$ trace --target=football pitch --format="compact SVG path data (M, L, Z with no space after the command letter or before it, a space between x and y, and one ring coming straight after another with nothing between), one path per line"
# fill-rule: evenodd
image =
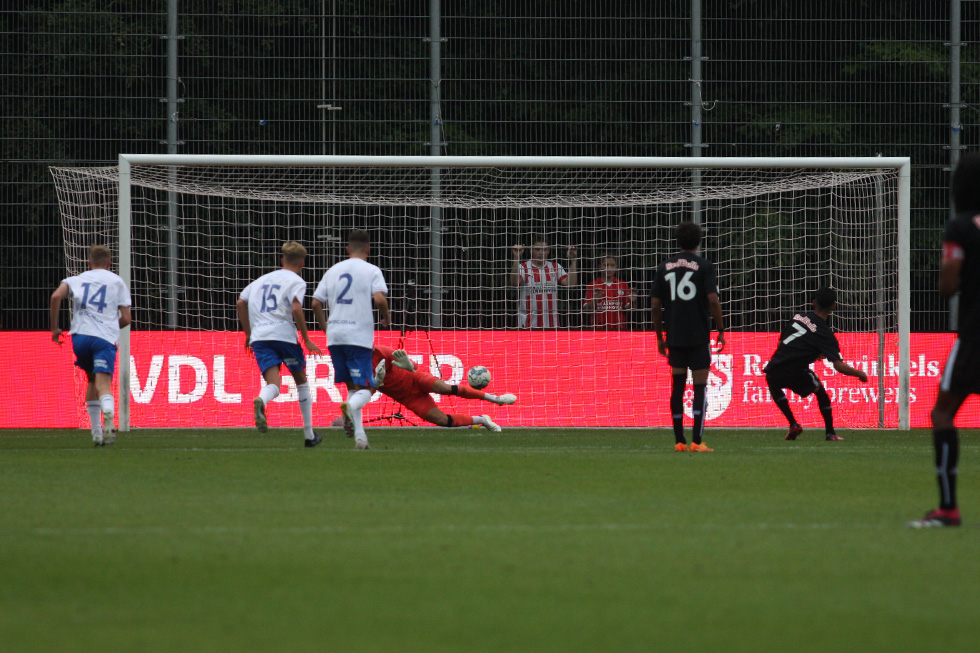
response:
M930 434L841 430L844 442L824 442L821 430L808 429L797 442L785 442L782 431L708 430L712 454L675 453L668 430L505 430L501 435L469 430L369 429L372 450L360 452L334 427L316 449L303 449L300 431L170 430L124 432L114 447L94 449L86 431L2 431L0 444L0 643L8 651L314 651L819 651L976 650L980 635L980 453L975 431L961 431L960 495L964 527L913 532L902 525L936 505Z

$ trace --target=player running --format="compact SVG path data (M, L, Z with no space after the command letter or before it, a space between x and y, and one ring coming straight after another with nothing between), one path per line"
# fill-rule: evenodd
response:
M457 414L448 415L438 408L430 393L463 397L469 399L478 399L501 405L508 405L516 402L516 396L512 394L496 395L462 385L452 385L426 372L417 369L404 350L397 350L381 345L375 345L373 353L373 363L375 367L376 390L392 398L426 421L441 427L481 426L491 432L501 432L501 428L486 415L472 416Z
M839 343L827 322L836 305L836 291L831 288L821 288L814 294L813 311L794 315L781 331L779 343L774 354L763 370L774 402L790 423L785 440L795 440L804 430L796 420L783 389L787 388L804 398L815 392L820 412L825 422L825 440L838 441L844 440L834 430L831 400L820 380L808 366L823 357L832 364L837 372L857 378L864 382L868 381L867 374L848 365L842 359Z
M312 394L306 374L306 358L297 339L297 328L306 347L311 353L320 354L321 350L310 340L303 310L303 303L308 283L300 276L308 253L302 244L292 241L282 245L281 268L260 277L245 288L236 302L236 311L245 335L245 347L252 350L265 383L253 403L256 426L261 433L267 430L266 405L280 394L281 378L281 365L286 364L297 384L298 401L303 421L305 447L314 447L322 441L322 437L312 429Z
M72 346L76 357L75 365L85 371L88 380L85 393L87 411L90 418L94 446L112 445L115 441L114 414L114 402L111 390L111 380L114 369L120 330L131 323L131 295L122 278L110 271L111 251L104 245L91 245L88 262L90 269L77 276L65 278L51 296L49 305L52 341L60 346L62 330L58 325L62 301L71 294L73 313L70 330Z
M706 385L711 362L709 317L713 319L718 332L717 341L720 351L725 345L723 315L718 293L716 272L713 264L696 253L702 238L702 227L692 222L684 222L677 225L675 235L680 250L658 266L651 299L652 316L660 354L667 356L672 375L672 388L670 403L676 451L688 451L683 424L683 394L686 386L687 370L691 370L693 385L693 400L692 411L694 420L690 452L713 452L702 440L703 425L706 408Z
M356 229L350 232L347 250L349 258L334 265L325 273L313 295L312 308L318 324L327 334L328 348L334 365L335 381L345 383L348 391L347 400L340 405L346 433L355 438L355 447L360 450L369 450L368 438L364 429L361 410L370 400L374 383L371 359L374 342L374 318L372 306L377 305L381 324L386 327L391 323L387 298L388 289L382 271L367 261L370 251L370 236L366 230ZM329 311L329 319L325 313L324 307Z

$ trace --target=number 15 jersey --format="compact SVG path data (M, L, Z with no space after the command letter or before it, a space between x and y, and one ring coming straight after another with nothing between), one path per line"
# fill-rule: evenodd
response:
M327 326L327 340L329 346L350 345L371 349L374 343L373 295L379 291L387 295L388 290L382 271L377 267L360 258L352 257L334 265L325 273L312 296L328 307Z
M666 342L668 346L683 346L710 345L710 315L708 295L718 291L715 267L710 261L691 252L680 252L673 255L658 266L651 296L661 300L665 313Z
M297 273L284 269L280 269L262 276L247 286L240 294L240 298L248 303L249 319L251 327L251 342L276 341L295 344L298 342L297 329L292 311L293 301L298 300L302 305L307 287L306 282Z

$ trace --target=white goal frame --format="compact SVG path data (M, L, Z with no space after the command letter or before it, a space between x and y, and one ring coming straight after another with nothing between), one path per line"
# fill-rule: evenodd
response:
M897 200L898 308L897 323L899 356L898 429L904 431L910 429L910 157L580 157L440 156L238 155L120 154L118 159L119 179L118 203L119 229L119 275L131 287L131 170L133 166L154 165L320 167L424 167L432 168L434 183L438 183L438 169L454 167L537 168L621 168L754 169L798 168L819 169L884 169L897 171ZM119 428L125 431L130 429L130 330L127 326L119 336Z

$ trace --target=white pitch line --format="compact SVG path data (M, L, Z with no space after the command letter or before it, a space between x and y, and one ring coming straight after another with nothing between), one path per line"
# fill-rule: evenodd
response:
M360 528L341 526L288 527L278 528L230 527L192 527L182 528L169 526L78 528L38 527L21 530L6 529L2 531L6 537L22 533L32 536L78 537L125 536L192 536L260 534L301 535L334 534L406 534L431 532L442 533L550 533L676 531L690 530L715 531L776 531L865 530L882 528L881 524L832 522L824 523L765 523L723 524L701 523L686 525L658 522L652 523L560 524L550 525L526 524L481 524L459 525L449 524L425 526L413 525L390 525Z

